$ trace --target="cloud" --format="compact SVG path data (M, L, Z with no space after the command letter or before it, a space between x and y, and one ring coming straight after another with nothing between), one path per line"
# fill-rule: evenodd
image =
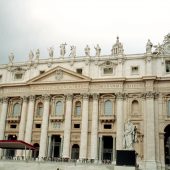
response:
M1 43L0 52L0 63L8 63L8 55L12 50L15 55L15 60L19 61L23 61L28 59L29 50L34 50L38 48L40 49L42 58L47 58L47 48L54 45L55 51L55 56L59 56L59 45L64 42L68 42L67 51L69 50L69 46L73 44L77 46L77 52L79 56L84 54L84 48L86 44L90 45L92 50L92 54L95 52L93 48L95 44L99 43L102 48L102 54L110 54L110 50L116 39L117 34L120 36L120 40L124 43L125 53L140 53L145 51L145 43L149 37L154 43L161 42L163 38L163 36L170 32L169 7L169 1L153 0L148 1L146 0L139 1L133 0L76 0L15 0L0 0L0 45Z

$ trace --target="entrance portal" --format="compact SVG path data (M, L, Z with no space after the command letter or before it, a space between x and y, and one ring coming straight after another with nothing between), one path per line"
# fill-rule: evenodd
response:
M167 127L166 125L165 131L164 129L165 135L164 139L165 153L165 164L169 164L170 166L170 123Z
M72 146L71 159L79 159L79 145L78 144L75 144Z
M53 135L52 138L51 149L52 153L51 151L51 157L52 157L55 158L53 157L59 158L61 155L60 154L61 140L60 135Z
M112 161L112 159L113 153L112 155L113 151L113 137L111 136L103 136L103 161Z
M38 158L39 154L39 145L40 144L36 143L32 146L34 146L35 150L32 151L32 157L35 158L33 159Z

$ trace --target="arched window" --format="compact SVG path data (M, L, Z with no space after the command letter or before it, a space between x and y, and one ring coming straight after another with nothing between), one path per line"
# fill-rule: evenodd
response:
M137 100L133 100L132 103L132 114L138 114L139 112L139 104Z
M170 118L170 100L168 100L168 112L167 114Z
M58 115L62 115L63 113L63 105L61 101L58 101L56 104L55 114Z
M110 100L106 100L108 101L105 101L104 106L104 114L107 115L112 115L113 113L113 109L112 102Z
M81 114L81 102L79 101L78 100L75 104L75 116L80 116Z
M44 103L40 102L37 104L37 116L42 116L43 114L43 104Z
M13 116L17 116L20 115L21 109L21 104L17 103L15 105L14 103L13 112Z

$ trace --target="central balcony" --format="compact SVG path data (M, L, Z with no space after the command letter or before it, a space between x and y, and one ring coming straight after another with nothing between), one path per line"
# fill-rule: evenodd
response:
M19 123L20 121L20 116L8 115L7 118L7 122L10 123Z
M99 120L103 123L107 123L114 122L116 118L116 116L114 115L100 115Z
M64 115L50 115L50 121L53 122L63 122L64 120Z

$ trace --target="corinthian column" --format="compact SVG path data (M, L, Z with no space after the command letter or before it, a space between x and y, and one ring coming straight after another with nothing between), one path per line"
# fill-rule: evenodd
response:
M3 98L2 110L0 120L0 140L3 140L4 138L5 125L7 112L8 102L8 98ZM2 149L0 149L0 159L2 156Z
M97 94L93 94L93 107L92 118L92 122L91 137L91 159L94 159L95 161L98 160L98 96Z
M144 118L145 118L144 122L145 126L144 137L145 135L145 141L144 145L146 148L144 149L146 153L144 153L146 162L145 161L146 170L151 170L149 169L156 170L157 170L156 159L156 145L155 141L156 139L155 134L156 136L155 129L155 118L154 103L154 99L155 93L151 92L147 92L146 95L146 110Z
M21 118L19 128L19 133L18 140L24 140L24 136L25 128L26 121L27 107L27 98L25 95L23 98L22 109L21 114ZM22 156L22 150L17 150L17 154L15 155L19 156Z
M35 100L35 96L30 96L29 99L28 113L27 116L26 128L25 137L25 142L30 143L31 143L32 132L33 118L34 110Z
M116 127L117 125L116 138L117 136L116 143L116 150L122 150L123 148L123 138L124 126L123 121L124 123L123 114L123 94L121 93L117 93L117 108L116 112L117 116L117 120Z
M69 152L70 145L70 141L71 125L71 121L72 105L72 95L67 95L66 104L65 120L64 132L64 136L63 151L63 158L68 158L70 157Z
M48 125L49 109L49 103L50 97L47 95L45 95L44 98L44 104L43 117L41 130L40 143L39 158L40 160L44 157L46 156L47 142L47 137Z
M90 97L86 94L84 94L83 97L82 115L81 130L80 145L80 154L79 158L82 159L86 159L87 157L87 150L88 134L88 99Z

